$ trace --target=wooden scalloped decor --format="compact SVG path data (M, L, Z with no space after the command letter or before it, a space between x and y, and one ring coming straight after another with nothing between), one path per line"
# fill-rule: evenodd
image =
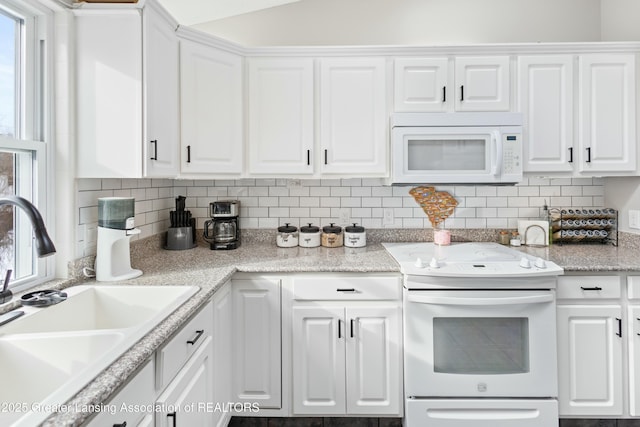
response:
M410 189L409 193L421 207L428 217L433 227L435 228L451 215L452 215L458 203L456 199L447 192L443 191L436 191L435 187L425 186L421 186Z

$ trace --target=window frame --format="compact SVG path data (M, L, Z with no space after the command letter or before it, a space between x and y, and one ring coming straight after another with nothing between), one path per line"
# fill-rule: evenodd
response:
M50 236L55 240L55 224L53 220L54 182L53 146L53 101L51 93L53 50L53 12L36 0L0 0L0 10L9 17L22 19L23 23L16 41L17 74L16 83L16 112L14 138L0 137L0 150L11 152L32 152L31 165L23 165L28 167L32 180L27 189L20 185L18 173L24 173L25 167L17 168L14 185L16 194L27 198L37 207L43 218ZM20 236L16 236L17 251L30 251L33 274L20 279L11 280L10 289L15 292L24 290L54 278L55 265L53 257L39 258L35 253L32 226L20 209L16 209L15 222L24 229Z

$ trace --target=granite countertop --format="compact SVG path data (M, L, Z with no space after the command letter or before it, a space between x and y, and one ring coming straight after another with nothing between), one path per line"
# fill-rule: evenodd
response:
M119 388L188 319L213 296L216 290L237 272L258 273L337 272L355 272L368 273L383 272L400 273L399 266L380 243L373 243L364 248L278 248L272 242L245 243L238 249L230 251L212 251L202 242L194 249L183 251L169 251L160 249L156 243L132 254L132 266L145 272L141 277L120 283L132 285L198 285L201 289L191 299L170 315L151 332L133 346L69 401L65 406L66 411L54 414L44 422L44 426L72 426L79 425L93 415L84 408L96 407L106 402L115 390ZM640 271L640 251L633 247L557 245L543 248L520 247L520 251L554 261L568 271L586 272L611 271ZM57 281L56 287L65 288L64 282ZM82 283L96 283L89 280Z

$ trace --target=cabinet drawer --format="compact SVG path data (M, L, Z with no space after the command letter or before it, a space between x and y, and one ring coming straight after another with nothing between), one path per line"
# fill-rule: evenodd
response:
M294 300L396 300L401 298L401 281L400 277L328 277L318 277L298 278L294 280L293 287Z
M162 389L171 380L190 357L207 338L212 335L213 323L213 307L211 301L205 305L205 307L197 314L160 350L156 354L156 389Z
M636 300L640 298L640 275L638 276L627 276L628 298Z
M100 427L116 425L128 425L132 426L143 425L145 417L149 418L150 414L135 409L142 407L149 407L155 401L154 376L154 365L153 360L149 360L144 366L108 403L108 408L114 408L114 411L108 410L102 411L87 424L91 427Z
M562 276L558 278L557 299L592 299L619 298L621 294L621 278L618 276Z

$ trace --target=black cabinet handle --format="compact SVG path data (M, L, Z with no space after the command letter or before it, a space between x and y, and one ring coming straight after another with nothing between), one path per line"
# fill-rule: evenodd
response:
M581 289L584 291L598 291L602 290L602 288L597 286L595 287L582 287L581 285Z
M154 144L154 155L149 159L152 160L158 160L157 154L158 150L157 145L157 140L151 140L150 143L153 144Z
M188 344L195 345L196 342L200 339L204 332L204 330L198 330L196 331L196 335L192 340L188 340L187 343Z
M324 164L327 165L328 163L328 151L326 148L324 151Z
M354 292L356 291L355 288L337 288L336 291L339 292Z
M460 95L461 93L460 101L464 101L464 85L461 85L460 88Z
M587 154L587 158L586 162L589 163L591 162L591 148L589 147L586 148Z
M187 147L187 163L190 163L191 161L191 147L189 144Z
M340 319L338 319L338 338L342 338L341 330L341 326L342 320Z
M307 165L310 165L310 150L307 150Z
M353 338L354 336L354 319L350 319L350 337Z
M172 412L172 413L167 414L168 419L169 417L172 418L173 422L173 427L177 427L177 416L176 412Z
M113 427L125 427L127 426L127 422L125 421L126 422L115 424L113 424Z
M443 86L442 91L442 101L443 103L446 102L446 86Z
M570 147L568 148L569 152L569 158L568 162L571 163L573 162L573 147Z
M618 323L618 332L615 334L619 337L622 337L622 319L620 318L616 318L616 319Z

